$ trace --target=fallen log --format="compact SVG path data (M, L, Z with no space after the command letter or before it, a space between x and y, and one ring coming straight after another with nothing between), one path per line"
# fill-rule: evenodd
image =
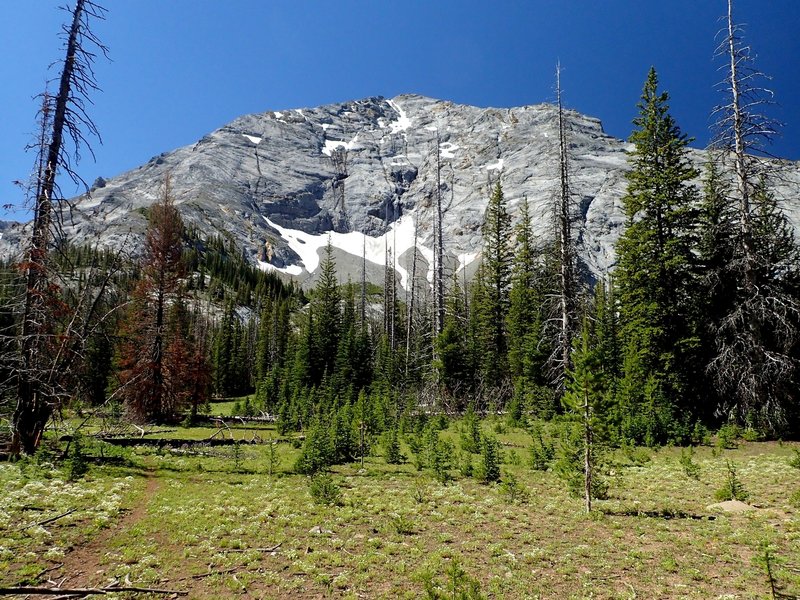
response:
M125 447L138 446L149 446L179 448L185 446L226 446L233 445L237 443L244 444L258 444L258 441L242 439L238 440L227 438L209 438L196 440L177 438L139 438L135 437L119 438L116 437L112 438L101 438L101 441L114 445Z

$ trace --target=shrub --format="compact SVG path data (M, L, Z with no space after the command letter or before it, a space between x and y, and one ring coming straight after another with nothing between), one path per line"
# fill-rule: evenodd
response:
M525 421L523 397L521 392L516 392L507 407L507 422L510 427L525 426Z
M76 481L84 476L88 470L88 464L84 454L82 438L79 434L75 434L72 439L69 451L68 457L65 462L67 480L71 482Z
M298 473L310 475L325 469L334 463L334 452L328 429L317 420L308 431L304 442L302 446L301 454L295 465L295 469Z
M425 455L424 464L432 470L436 478L441 482L446 482L450 479L450 475L449 471L453 450L452 444L441 439L439 434L439 430L432 421L424 433L425 449Z
M413 524L410 519L400 514L393 514L390 518L390 523L393 529L400 535L410 535L414 533L414 529Z
M472 454L467 452L459 451L455 457L457 467L461 476L467 478L473 476L474 472Z
M621 448L625 457L632 465L638 466L642 466L653 460L646 448L635 446L630 444L624 443Z
M700 422L696 422L693 427L690 437L691 444L709 446L711 443L711 434L707 427Z
M341 490L330 475L326 473L320 473L312 476L309 489L311 496L315 503L320 505L335 506L341 505Z
M789 461L789 465L794 468L800 469L800 449L793 448L794 455Z
M232 446L232 456L234 464L234 472L241 472L242 460L242 454L241 443L237 440Z
M277 442L270 439L268 443L268 474L271 478L279 463L279 460L277 454Z
M502 477L501 486L501 490L508 500L508 502L512 504L518 501L523 502L527 500L527 494L516 478L512 473L508 472Z
M734 449L738 447L738 443L737 441L741 434L740 428L734 424L724 424L719 430L717 434L716 447L721 450L724 449Z
M470 576L464 570L458 557L454 557L445 571L446 580L444 584L436 580L433 573L428 571L423 574L422 578L425 594L424 598L428 600L481 600L486 597L480 593L480 581Z

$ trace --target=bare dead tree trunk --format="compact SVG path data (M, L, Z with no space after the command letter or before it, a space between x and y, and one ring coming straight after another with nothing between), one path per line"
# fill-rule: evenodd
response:
M559 208L560 241L561 305L561 324L563 344L562 353L563 366L565 371L569 368L570 360L572 329L572 304L574 304L574 278L571 225L571 210L567 145L560 82L560 65L557 71L558 116L559 126L560 203Z
M436 143L436 223L435 246L435 288L436 324L436 335L441 334L444 328L445 313L444 292L444 283L443 260L444 249L443 238L443 216L441 190L441 170L440 139L437 130Z
M60 75L57 95L53 98L43 95L42 123L31 235L24 262L25 289L18 340L19 360L17 379L17 403L12 418L12 454L33 453L38 445L45 426L57 402L51 386L43 384L53 373L50 351L47 346L54 329L54 304L60 302L50 272L50 247L60 205L55 196L57 189L56 179L59 169L64 169L75 181L79 179L72 169L64 147L65 134L74 141L76 160L79 156L78 149L85 140L81 127L96 135L97 130L85 112L86 93L97 89L91 66L94 56L83 47L86 41L95 44L105 55L106 49L88 29L88 17L102 18L104 10L90 0L77 0L71 12L71 25L64 29L66 36L66 53Z
M587 513L591 513L592 503L592 489L593 467L592 454L593 434L591 422L591 409L588 389L584 388L583 409L584 431L584 487L585 509Z
M366 238L364 236L362 250L362 262L361 285L360 312L360 325L363 333L366 327L366 288L367 284L366 279Z
M396 227L393 231L392 267L389 272L391 279L391 309L390 330L391 332L390 345L393 352L396 348L396 332L397 324L396 322L398 314L397 307L397 264L396 241Z
M715 148L724 151L719 154L733 161L732 175L736 184L736 197L729 200L737 209L736 231L732 235L733 256L719 273L731 282L732 296L715 326L716 355L707 366L721 389L718 412L749 426L755 426L773 435L787 430L795 413L798 365L796 354L800 317L800 304L792 282L797 278L798 249L786 217L774 201L767 178L771 166L759 161L759 156L770 155L764 148L777 133L778 125L760 109L773 102L773 92L763 84L770 79L755 67L751 49L742 41L742 27L734 22L733 0L728 0L724 27L718 36L723 40L717 47L716 56L725 60L725 77L720 85L726 101L714 109L716 124Z
M567 372L570 368L575 316L576 297L575 252L572 234L572 207L569 177L569 163L568 146L560 80L560 63L556 70L556 81L559 147L559 191L554 209L556 236L556 251L558 263L557 306L558 331L556 347L550 361L553 379L558 391L563 394Z
M418 231L418 221L415 221L414 228L414 238L410 279L408 283L410 287L410 297L408 301L408 313L407 322L406 345L405 375L408 379L410 358L411 352L413 325L415 297L416 271Z
M727 51L729 55L730 67L728 79L731 94L730 109L732 121L733 149L737 188L739 195L739 207L740 229L745 265L745 286L748 292L752 291L753 283L753 256L751 234L751 219L750 198L751 184L746 163L746 148L744 131L745 119L741 103L740 75L739 71L740 51L737 45L736 29L733 18L733 0L728 0L727 21Z

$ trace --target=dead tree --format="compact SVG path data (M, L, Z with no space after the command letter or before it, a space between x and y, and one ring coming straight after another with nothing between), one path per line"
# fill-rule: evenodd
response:
M406 379L409 373L409 365L411 358L411 354L413 327L415 303L415 296L416 274L418 230L419 226L418 221L414 221L414 240L412 254L412 261L410 277L409 281L407 282L409 287L407 291L407 320L406 343L405 372Z
M730 282L733 292L722 315L715 324L714 339L717 353L708 366L721 391L719 413L776 435L786 428L796 396L797 346L800 336L800 307L796 282L800 276L797 266L799 254L791 227L769 188L769 165L763 159L766 145L777 132L777 124L761 111L772 102L773 93L763 84L768 79L754 65L750 47L743 42L741 26L734 23L733 0L729 0L717 56L723 58L725 75L720 87L726 100L713 111L716 118L715 149L724 162L732 161L731 171L736 190L729 202L737 208L732 241L732 257L718 276Z
M59 400L58 380L65 374L54 372L55 365L66 359L64 353L76 350L74 339L64 346L65 330L59 331L55 321L64 310L56 280L53 275L52 253L53 247L63 247L63 231L61 225L61 211L65 201L60 198L57 176L65 172L73 181L83 183L72 166L80 159L80 149L85 146L91 152L85 135L99 137L95 126L86 111L90 93L98 90L93 71L93 63L98 51L106 55L107 49L93 34L90 27L91 19L103 19L106 10L91 0L77 0L70 14L70 25L63 27L66 51L55 96L43 95L42 132L39 142L36 177L31 190L34 204L30 238L22 265L24 284L24 297L19 323L16 387L16 406L12 418L12 454L33 453L40 441L43 430ZM67 320L66 330L76 335L77 314ZM54 342L58 350L54 356Z
M559 188L554 207L555 247L557 275L557 287L556 296L558 328L555 347L549 361L553 380L558 391L563 393L565 382L565 376L571 365L572 342L575 328L575 312L577 288L575 259L576 260L575 244L572 233L573 206L570 187L570 177L568 145L560 79L560 63L556 70L557 113L559 148Z
M436 309L435 332L438 336L444 330L445 311L444 286L444 270L443 263L444 253L443 230L443 215L441 185L441 163L440 140L437 129L435 154L436 162L436 210L435 233L434 237L435 251L434 261L435 265L434 277L435 311Z
M754 153L764 149L765 145L777 134L776 123L761 111L763 107L772 102L773 92L760 83L769 79L755 68L750 47L743 42L741 26L735 23L733 15L733 0L728 0L725 26L718 36L723 38L716 50L716 56L725 58L725 76L718 86L724 93L726 102L714 109L717 130L713 146L729 150L732 160L738 198L738 219L745 269L745 287L752 289L754 264L752 232L752 194L758 178L758 160Z
M366 236L364 236L362 246L362 266L361 279L360 302L360 326L363 334L366 330L366 307L367 285L366 268L367 270L366 259Z

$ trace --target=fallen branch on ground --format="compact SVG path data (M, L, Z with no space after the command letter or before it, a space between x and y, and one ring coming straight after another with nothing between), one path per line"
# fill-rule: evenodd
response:
M110 593L123 592L161 594L184 596L188 596L188 591L138 587L132 586L116 587L116 586L97 588L55 588L28 586L23 586L19 587L8 587L0 588L0 595L17 595L21 594L34 595L47 595L67 597L72 596L105 595Z
M63 513L53 517L40 521L36 523L20 527L20 530L25 530L34 527L39 526L43 526L58 520L71 514L77 511L77 508L73 508Z
M242 552L257 551L265 553L275 552L282 544L282 542L272 547L266 548L262 547L250 548L245 548L241 549L237 548L225 549L220 549L220 551L227 552Z

